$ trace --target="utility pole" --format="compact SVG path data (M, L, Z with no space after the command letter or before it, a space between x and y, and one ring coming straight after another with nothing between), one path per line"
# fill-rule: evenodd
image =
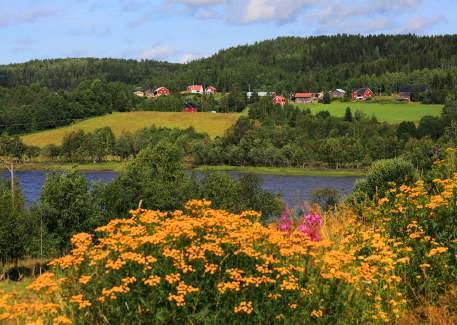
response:
M6 167L10 173L11 191L12 203L14 209L15 201L15 162L16 162L14 158L10 159L12 160L2 159L0 160Z

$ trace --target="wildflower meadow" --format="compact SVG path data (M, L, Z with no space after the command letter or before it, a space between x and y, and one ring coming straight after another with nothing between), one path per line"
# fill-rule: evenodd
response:
M72 237L72 252L51 262L51 270L35 280L28 288L34 303L18 301L13 293L0 295L0 320L7 323L72 324L213 324L225 322L232 324L344 324L415 323L421 320L410 313L425 304L430 307L424 317L429 317L434 309L436 318L446 316L447 321L455 319L456 275L457 230L455 226L457 191L457 173L445 178L436 178L427 183L421 180L409 185L392 184L384 196L364 204L362 215L346 203L326 213L314 206L302 215L286 208L276 222L265 222L257 211L230 212L212 208L208 200L192 200L187 202L184 209L170 212L140 209L131 212L129 218L112 220L92 233L81 233ZM433 309L444 297L448 297L444 307Z

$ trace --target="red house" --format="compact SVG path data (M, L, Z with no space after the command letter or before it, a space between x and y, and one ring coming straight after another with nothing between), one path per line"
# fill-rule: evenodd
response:
M193 94L197 93L202 94L204 93L204 89L202 85L190 85L192 86L188 86L187 89L188 92Z
M163 96L168 96L170 93L169 89L168 89L165 87L161 87L157 88L154 92L154 96L156 97Z
M286 103L286 99L282 96L278 95L273 98L273 104L276 105L284 106Z
M215 94L217 91L216 87L215 87L211 85L207 87L206 86L205 93L206 94Z
M370 88L360 88L352 92L352 100L355 101L364 101L372 97L373 97L374 93L373 92Z
M198 111L196 105L192 103L185 103L182 111L183 112L193 113Z

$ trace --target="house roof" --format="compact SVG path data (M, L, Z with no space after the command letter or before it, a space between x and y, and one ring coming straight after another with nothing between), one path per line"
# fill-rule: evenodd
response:
M155 92L159 91L163 89L168 91L168 89L167 88L162 86L162 87L157 88L155 91Z
M308 98L313 97L313 94L311 93L295 93L294 97L297 98Z
M191 91L199 91L203 90L203 86L201 85L192 85L187 88Z
M335 90L341 93L346 93L346 91L342 89L338 89L340 88L337 89Z
M273 98L276 100L285 100L285 97L280 95L278 95Z
M403 85L399 87L399 92L420 92L418 93L427 91L427 88L429 88L425 85Z
M210 85L205 88L207 89L211 89L216 90L216 87L215 87L211 85Z
M369 90L371 91L371 89L369 88L364 87L366 88L360 88L355 91L357 96L363 96L367 90Z

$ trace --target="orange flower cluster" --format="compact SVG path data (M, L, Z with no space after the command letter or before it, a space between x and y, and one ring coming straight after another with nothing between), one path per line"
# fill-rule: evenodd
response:
M374 308L366 308L362 314L354 316L362 320L374 319L387 320L397 317L404 303L396 287L400 280L396 272L400 262L402 245L395 247L380 227L363 227L352 217L339 231L340 240L311 241L307 236L296 229L286 233L278 231L276 225L266 226L260 223L260 214L252 210L237 214L211 208L211 202L203 200L192 200L185 205L185 209L168 213L140 209L131 212L131 218L111 220L108 224L96 229L97 235L81 234L75 236L72 241L74 247L70 254L52 262L56 276L50 274L43 277L50 282L47 286L36 281L31 287L55 294L59 293L70 305L65 311L74 321L98 323L109 321L115 323L127 315L133 315L135 322L159 310L170 310L176 322L184 322L193 313L201 313L206 310L213 314L211 319L228 318L235 322L248 315L259 322L269 319L310 322L315 318L333 317L331 307L347 305L349 301L362 301L373 303ZM345 286L336 295L327 289L333 286ZM62 316L61 309L52 316ZM354 308L361 308L358 302ZM323 238L333 238L327 234Z

